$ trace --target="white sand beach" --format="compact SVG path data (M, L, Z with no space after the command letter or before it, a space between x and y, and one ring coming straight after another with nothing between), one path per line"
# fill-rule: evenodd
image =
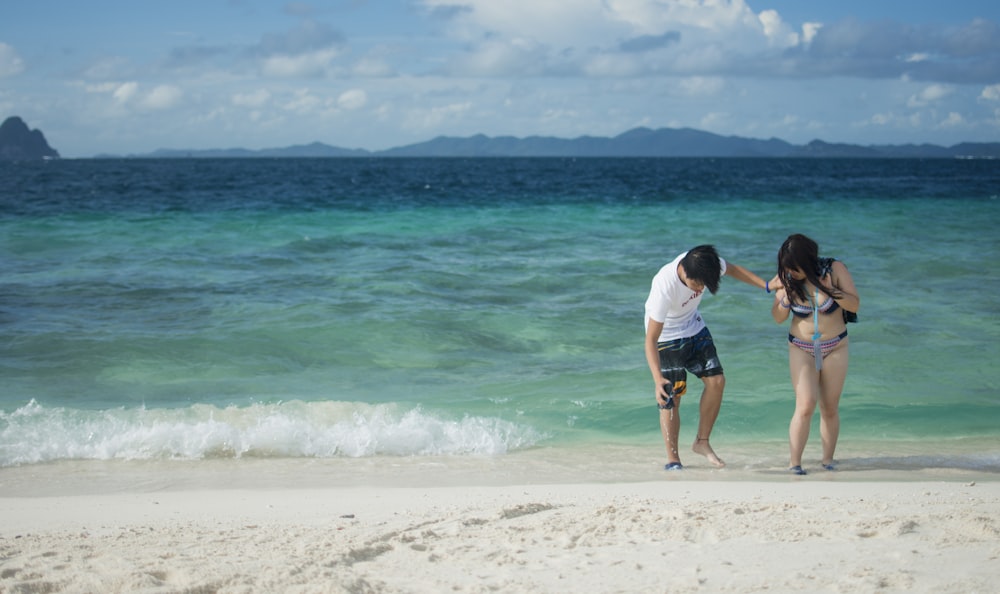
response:
M996 592L1000 566L1000 482L931 477L915 481L849 480L847 472L832 480L815 474L799 479L715 480L708 471L641 482L614 482L396 486L374 485L317 486L311 480L221 485L225 477L198 486L176 481L168 488L141 479L126 489L98 476L94 489L79 489L81 475L61 482L45 474L45 488L28 493L19 479L38 470L6 469L0 472L0 491L0 593L100 592L268 593L279 592L768 592Z

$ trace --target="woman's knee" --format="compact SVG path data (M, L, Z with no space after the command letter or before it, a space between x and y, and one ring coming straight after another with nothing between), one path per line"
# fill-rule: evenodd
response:
M796 405L793 415L799 417L806 419L810 419L814 416L816 408L815 401L804 401L806 402L799 401Z
M820 402L819 407L821 418L826 421L839 420L839 406L835 405L827 404Z

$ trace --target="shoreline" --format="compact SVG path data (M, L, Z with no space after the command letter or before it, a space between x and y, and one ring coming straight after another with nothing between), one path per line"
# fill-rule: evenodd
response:
M202 592L406 592L452 591L559 592L709 591L724 592L901 591L984 592L993 588L1000 550L1000 482L912 481L712 481L695 479L616 483L581 483L411 487L361 486L229 488L134 489L117 493L0 498L0 591Z
M998 454L977 450L983 459L977 461L969 449L929 455L894 444L891 457L878 449L851 444L838 459L838 470L831 472L821 469L818 460L805 459L806 476L796 477L788 474L782 448L732 447L721 452L728 466L717 470L705 458L689 451L683 456L685 467L681 472L664 472L662 446L658 444L637 445L593 444L587 447L541 447L497 456L396 456L313 458L242 457L189 460L66 460L0 468L0 497L46 497L209 490L247 490L316 489L351 487L393 488L458 487L500 487L517 485L600 484L663 482L785 483L798 481L831 483L930 482L1000 482L1000 465L994 462Z

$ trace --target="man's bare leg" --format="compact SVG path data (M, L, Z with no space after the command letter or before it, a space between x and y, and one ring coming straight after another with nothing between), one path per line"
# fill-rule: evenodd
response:
M663 436L667 452L667 457L668 465L675 463L680 464L678 445L678 440L680 421L680 416L677 405L672 410L662 409L659 410L661 431Z
M724 375L719 375L702 378L704 383L704 390L701 397L700 404L699 427L695 442L692 447L692 451L706 457L710 463L719 468L725 467L725 463L715 452L710 444L709 439L712 429L720 411L725 383Z

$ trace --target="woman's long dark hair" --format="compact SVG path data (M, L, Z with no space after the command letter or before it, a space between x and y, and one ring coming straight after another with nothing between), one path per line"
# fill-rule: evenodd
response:
M818 288L823 287L819 277L820 262L818 254L818 244L807 236L800 234L792 234L785 241L779 250L777 258L779 276L789 296L801 303L809 303L809 297L806 293L805 288L806 281ZM798 269L802 271L806 276L805 280L797 280L791 277L790 271ZM840 298L844 295L836 289L828 291L824 288L824 292L829 292L833 298Z

